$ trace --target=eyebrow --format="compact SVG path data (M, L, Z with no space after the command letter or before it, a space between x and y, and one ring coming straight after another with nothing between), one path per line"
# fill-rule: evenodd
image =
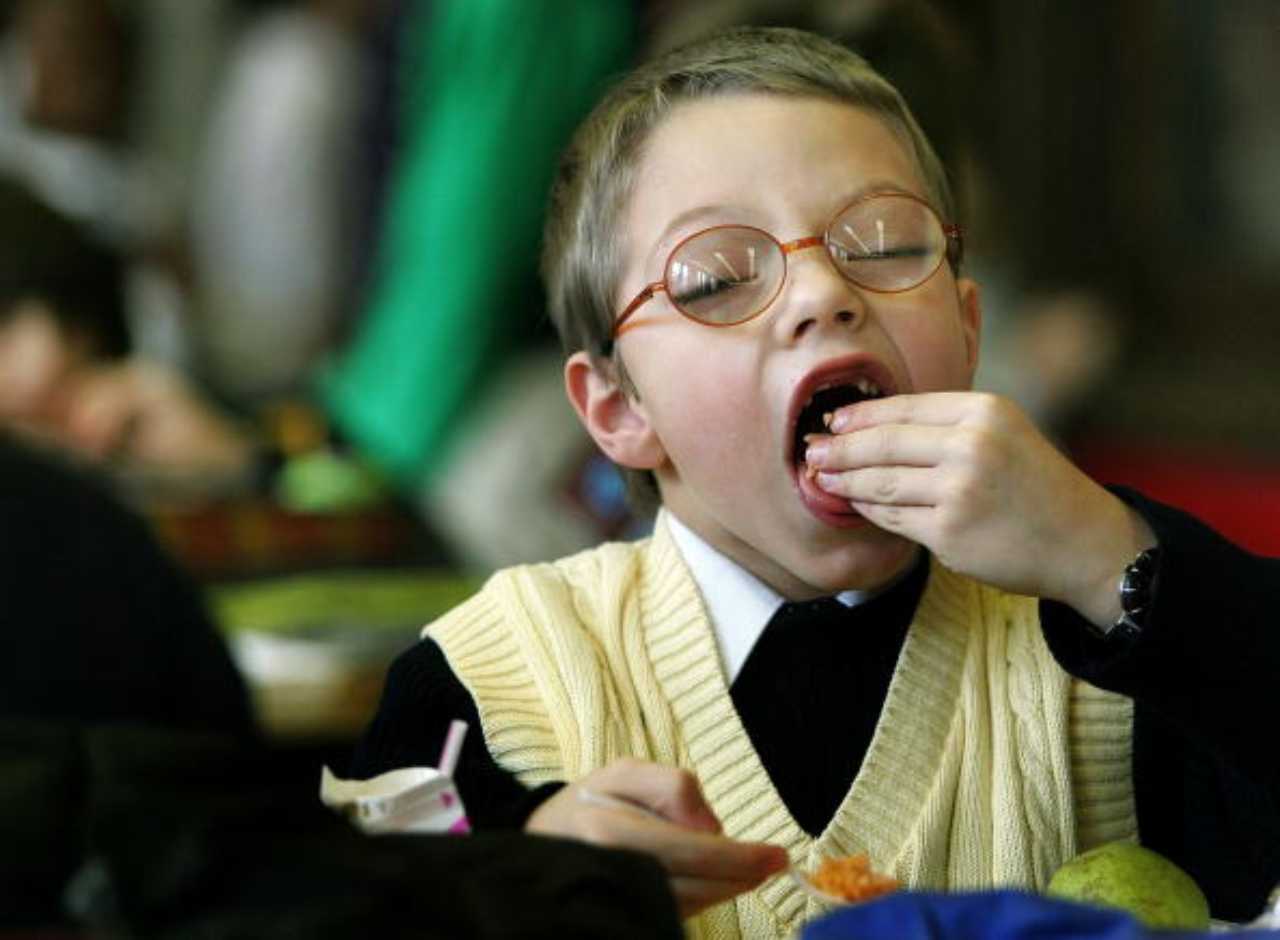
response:
M739 207L720 204L713 204L690 208L680 213L667 224L657 238L650 253L649 260L653 260L653 256L661 253L665 247L676 240L676 234L693 223L705 219L720 217L742 211Z
M742 207L723 204L709 204L688 209L678 214L664 228L655 242L649 257L650 261L675 239L675 235L692 223L707 219L729 216L743 213ZM832 201L832 216L837 209L867 196L889 193L905 193L921 198L927 198L899 181L885 178L872 180Z

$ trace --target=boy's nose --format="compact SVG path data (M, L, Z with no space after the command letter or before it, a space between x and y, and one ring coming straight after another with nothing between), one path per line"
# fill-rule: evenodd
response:
M787 281L781 296L774 302L780 305L774 322L782 342L791 343L809 334L832 330L853 331L859 329L866 318L867 304L862 292L836 270L824 247L819 246L814 249L799 251L788 257Z

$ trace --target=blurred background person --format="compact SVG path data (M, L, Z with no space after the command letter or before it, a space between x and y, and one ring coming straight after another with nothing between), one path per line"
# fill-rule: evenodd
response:
M22 182L59 210L90 223L103 235L119 244L138 238L146 225L148 186L139 176L127 145L127 118L134 55L127 18L110 0L18 0L12 6L9 25L0 47L0 172Z
M148 0L122 4L106 0L16 0L0 8L0 174L19 182L49 206L89 227L94 235L128 257L126 317L135 347L146 355L184 366L189 358L180 232L186 199L180 161L185 155L178 139L201 110L199 89L208 83L206 50L217 47L215 32L198 27L206 39L183 57L157 55L167 46L146 29L157 12L177 5ZM187 118L177 121L159 116L157 86L183 97ZM197 0L180 6L190 15L210 10L218 0ZM168 17L170 24L182 21L182 15ZM167 134L154 129L166 125Z
M224 488L251 471L253 435L204 400L197 390L163 367L128 359L132 344L126 312L126 265L119 252L12 181L0 181L0 278L0 424L48 447L55 447L79 459L100 462L123 458L135 469L178 474Z
M0 172L32 197L9 207L2 222L6 241L23 239L28 226L40 235L7 265L11 284L53 301L59 263L84 260L87 250L119 280L94 301L81 286L79 306L111 307L117 342L107 357L68 341L57 352L77 359L74 382L59 379L57 413L42 414L43 428L81 457L109 461L144 498L174 491L216 499L251 489L263 448L253 412L265 387L253 371L266 359L283 363L291 378L267 383L274 395L295 391L299 372L319 350L320 337L344 302L357 226L345 208L357 190L355 117L362 87L350 66L359 56L358 30L380 5L362 2L270 4L214 0L175 4L162 0L21 0L0 9L4 38L0 66ZM49 385L55 346L38 316L13 317L6 376L32 384L37 374ZM50 311L65 320L79 308L53 302ZM82 262L65 276L68 286L83 279ZM246 335L227 361L218 350ZM236 302L221 303L242 284Z
M303 391L318 358L333 347L343 318L352 307L361 228L358 218L369 182L362 138L372 104L372 64L368 59L367 37L384 5L376 0L299 0L269 7L250 16L234 42L208 119L194 187L191 223L200 360L207 379L222 397L244 408Z
M375 4L301 3L259 15L238 41L211 119L193 213L197 339L215 401L209 405L184 376L136 362L98 373L82 385L72 433L83 449L130 463L170 453L179 472L198 453L225 452L230 476L261 461L265 435L227 417L226 406L250 416L286 395L310 401L309 447L322 447L330 428L345 450L370 461L412 502L458 563L481 568L579 547L622 530L628 519L619 478L582 432L544 360L557 358L536 272L542 209L557 153L609 75L625 62L636 38L631 3L578 0L552 6L443 0L382 8ZM358 93L364 71L356 37L388 20L401 27L389 62L394 158L364 278L352 272L362 252L352 200L352 164L368 103ZM139 448L181 426L199 433L178 446ZM359 297L350 337L335 345L340 310ZM510 454L493 456L489 441L506 439Z

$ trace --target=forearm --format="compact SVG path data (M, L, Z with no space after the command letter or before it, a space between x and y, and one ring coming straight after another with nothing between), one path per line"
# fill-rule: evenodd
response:
M1095 508L1092 513L1093 524L1082 527L1079 545L1074 547L1073 554L1076 560L1074 575L1063 595L1053 599L1064 603L1095 627L1105 631L1110 629L1122 615L1119 586L1124 569L1143 551L1158 545L1157 536L1143 516L1112 493L1103 490L1094 497Z

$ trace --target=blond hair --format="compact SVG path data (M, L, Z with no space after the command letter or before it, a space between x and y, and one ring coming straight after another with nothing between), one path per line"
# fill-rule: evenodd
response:
M643 64L620 81L599 103L580 126L563 155L550 196L544 238L542 273L548 296L548 310L567 353L585 349L598 363L610 356L621 273L627 247L621 221L632 192L644 144L655 127L681 102L732 94L753 93L826 99L859 107L877 116L900 138L917 163L930 200L945 220L954 220L954 203L943 165L898 91L861 57L837 43L798 29L737 27L685 45ZM631 390L619 361L620 380Z

